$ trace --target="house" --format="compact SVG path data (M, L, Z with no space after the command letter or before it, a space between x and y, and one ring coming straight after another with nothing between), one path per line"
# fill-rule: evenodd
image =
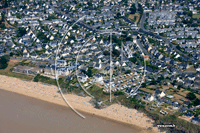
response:
M194 115L188 112L189 113L185 113L184 116L187 118L191 119Z
M193 89L195 90L200 88L200 83L198 82L194 82L193 87L190 88Z
M182 112L185 112L189 109L187 108L183 106L180 108Z
M195 76L191 75L190 74L187 78L190 80L194 81L195 80Z
M148 99L150 102L154 100L155 98L152 94Z
M182 63L178 64L178 67L182 69L188 69L189 67L190 66L186 63Z
M190 103L190 101L183 101L183 105L187 105L187 107Z
M41 54L38 58L42 60L47 60L48 58L47 54Z
M99 65L98 63L94 65L96 66L93 68L97 69L101 69L102 68L102 64L100 63Z
M65 79L68 81L73 80L73 77L71 76L69 76Z
M13 72L21 73L25 74L36 75L42 72L43 70L44 69L34 67L22 66L17 66L13 68Z
M55 12L51 9L49 9L45 11L47 12L45 13L53 14Z
M11 41L7 41L6 40L5 45L11 47L12 48L16 45Z
M65 60L57 60L57 64L59 64L61 66L66 66L67 64Z
M175 60L171 60L169 63L172 65L177 65L177 62Z
M158 53L154 56L159 59L163 58L163 55L160 53Z
M148 55L144 55L144 60L149 60L149 56Z
M200 118L198 117L194 117L193 119L192 117L192 122L199 125L200 123Z
M28 50L30 53L34 52L34 48L33 47L29 47Z
M50 46L46 43L42 44L42 47L46 49L50 48L48 47Z
M29 53L27 51L25 47L23 50L23 56L24 58L28 58L29 57Z
M95 63L91 62L89 62L88 65L88 67L94 67L95 65Z
M35 53L33 53L32 55L31 53L31 58L35 59L39 56Z
M165 93L164 92L160 90L156 90L156 93L155 91L154 96L164 97L165 95Z
M133 39L133 43L137 44L135 43L137 43L137 39L135 38Z
M42 46L39 44L38 43L35 47L35 49L39 51L42 50Z
M99 74L96 74L94 77L94 82L100 83L98 82L103 82L103 76Z
M101 59L99 59L95 58L94 60L93 58L93 62L97 64L100 64L101 63Z
M110 66L106 66L104 70L103 71L104 74L109 74L110 72Z
M59 66L56 70L58 71L56 71L58 75L61 75L66 76L71 72L67 69L69 68L59 68Z
M23 57L25 58L29 58L29 53L23 53Z
M50 67L45 67L44 70L44 74L49 75L55 75L55 69L54 69Z
M195 68L197 70L195 71L200 71L200 65Z
M78 75L78 79L82 82L84 83L85 82L88 80L88 76L85 74L81 74L83 73L79 74Z

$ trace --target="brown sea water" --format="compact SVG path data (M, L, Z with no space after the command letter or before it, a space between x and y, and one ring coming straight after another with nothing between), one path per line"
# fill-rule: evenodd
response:
M77 115L70 109L66 107L46 102L36 99L32 98L22 95L6 91L0 89L0 133L136 133L140 131L139 127L138 129L134 128L129 125L117 122L102 118L92 115L81 112L87 119L83 119Z

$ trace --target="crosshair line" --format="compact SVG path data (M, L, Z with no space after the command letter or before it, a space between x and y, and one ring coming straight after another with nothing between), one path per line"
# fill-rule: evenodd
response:
M82 85L78 77L78 69L77 67L76 72L77 79L81 87L90 97L94 98L94 96L89 93ZM81 49L85 46L86 43L87 45L88 41L89 41L95 36L90 37L84 44L83 44L78 53L76 59L76 67L77 65L78 57L80 53Z
M60 46L64 38L68 32L68 31L72 29L73 26L81 20L85 18L85 14L84 16L80 18L74 23L73 24L73 25L68 28L61 40L59 44L58 43L58 47L56 51L55 64L55 76L58 87L59 90L63 99L70 108L77 114L84 119L85 119L85 116L84 116L72 107L65 97L60 87L60 85L58 79L58 74L56 68L58 52L60 48Z
M103 34L110 33L110 103L112 98L111 97L112 84L111 86L112 76L112 33L120 35L124 35L120 32L118 32L111 30L105 30L99 34Z

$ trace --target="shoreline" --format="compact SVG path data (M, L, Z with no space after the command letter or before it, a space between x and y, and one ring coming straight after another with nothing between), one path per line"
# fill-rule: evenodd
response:
M67 100L77 111L86 113L92 115L93 115L94 112L94 117L99 117L107 120L112 121L126 125L140 131L140 133L147 132L158 132L158 128L157 127L153 127L152 124L153 120L145 116L144 117L144 113L138 113L138 111L134 109L128 109L128 108L121 105L115 104L112 105L100 110L93 107L89 102L91 99L91 97L83 97L71 94L65 94L65 97ZM0 75L0 89L7 91L16 93L22 95L40 100L69 108L69 106L68 106L60 95L60 94L56 92L58 91L57 86L49 85L41 83L29 81L25 81L20 79L15 78L2 75ZM146 129L148 128L151 127L152 129L147 131ZM149 121L151 122L147 122L147 120Z

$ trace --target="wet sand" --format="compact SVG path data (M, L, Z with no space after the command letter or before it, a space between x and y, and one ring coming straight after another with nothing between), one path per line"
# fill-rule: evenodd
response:
M75 114L72 110L66 107L46 102L15 93L3 90L0 89L0 133L58 133L113 133L135 133L140 132L140 130L132 127L128 127L127 124L123 124L104 119L99 117L88 114L82 112L86 117L86 119L83 119Z

